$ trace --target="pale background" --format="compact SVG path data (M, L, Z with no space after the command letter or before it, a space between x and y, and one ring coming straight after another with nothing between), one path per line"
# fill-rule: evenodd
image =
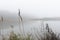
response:
M23 18L45 18L45 17L48 17L49 18L51 17L52 18L52 17L60 17L60 0L0 0L0 16L6 17L5 18L14 18L14 19L17 18L18 15L18 9L20 9L21 12L21 15ZM49 26L51 26L51 27L55 31L60 33L60 27L59 27L60 26L60 21L56 21L56 22L55 21L48 22ZM27 27L27 30L28 28L30 29L29 27ZM30 25L31 25L31 22ZM18 27L16 26L16 27ZM1 25L1 24L0 24ZM7 24L6 24L7 25ZM38 28L38 27L37 28ZM17 29L18 29L18 28Z

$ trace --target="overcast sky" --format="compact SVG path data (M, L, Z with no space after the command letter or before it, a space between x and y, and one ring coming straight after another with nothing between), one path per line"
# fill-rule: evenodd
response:
M60 17L59 13L60 15L60 0L0 0L0 10L2 10L3 12L3 10L17 13L19 8L21 11L21 15L23 15L35 17L39 18L44 17Z

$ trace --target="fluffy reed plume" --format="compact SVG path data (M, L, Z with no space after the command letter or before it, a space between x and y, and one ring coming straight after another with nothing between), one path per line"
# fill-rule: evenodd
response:
M56 40L60 40L60 39L57 34L55 34L49 27L47 23L46 26L46 32L43 33L43 36L45 37L39 36L41 38L41 40ZM39 38L36 39L40 40ZM39 35L39 33L37 34Z
M19 26L21 31L22 31L24 37L25 34L23 24L23 19L21 15L20 14L20 9L18 10L19 12L18 11L19 21ZM21 26L20 24L21 22Z

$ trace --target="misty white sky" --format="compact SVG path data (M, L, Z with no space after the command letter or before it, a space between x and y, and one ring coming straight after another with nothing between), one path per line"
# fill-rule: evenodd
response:
M0 10L3 10L12 12L16 12L16 14L19 8L21 11L21 15L25 15L39 18L44 17L60 17L59 13L60 15L60 0L0 0Z

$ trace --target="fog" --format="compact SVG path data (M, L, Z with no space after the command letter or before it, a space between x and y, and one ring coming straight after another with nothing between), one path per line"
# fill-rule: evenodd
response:
M9 26L8 28L10 27L10 25L14 24L13 25L17 25L17 26L14 26L14 27L17 27L18 25L17 21L18 21L18 9L20 9L20 12L23 19L34 19L35 18L36 19L36 18L39 18L40 19L40 18L46 18L47 17L47 18L52 18L52 17L60 17L60 0L0 0L0 16L3 16L5 21L6 19L12 19L12 20L16 20L14 22L10 22L10 23L6 21L3 23L3 26L1 25L2 23L0 23L0 26L2 26L2 27L0 27L0 28L7 28L7 27L3 27L6 26L6 25ZM60 21L48 21L49 26L56 32L59 32L60 33L59 31L60 29L59 29L60 27L59 27L60 25L59 25L60 24ZM36 22L23 22L24 23L24 26L26 30L30 30L31 27L35 27L36 26L38 28L40 26L40 21L38 22L37 23ZM36 24L35 24L36 23Z
M32 17L36 18L49 17L60 17L59 12L60 14L60 0L0 0L0 10L8 11L17 13L19 8L21 11L21 15L26 15ZM30 16L30 15L31 15L32 16Z

